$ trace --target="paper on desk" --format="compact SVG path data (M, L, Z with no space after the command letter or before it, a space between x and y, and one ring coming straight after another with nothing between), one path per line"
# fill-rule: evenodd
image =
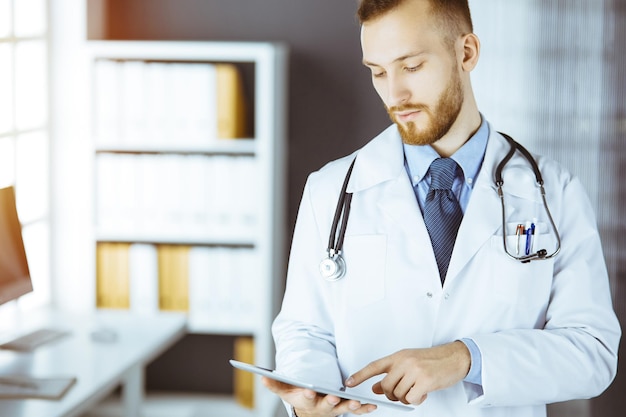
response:
M56 400L61 399L65 394L77 381L77 377L65 377L39 378L22 375L5 375L0 377L0 399L21 399L34 398Z

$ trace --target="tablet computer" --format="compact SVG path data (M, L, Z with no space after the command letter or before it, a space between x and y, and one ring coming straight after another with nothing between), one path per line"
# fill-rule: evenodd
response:
M373 404L378 406L394 408L395 410L410 411L414 410L414 408L403 404L363 396L339 389L330 388L308 383L294 379L271 370L254 365L230 359L230 363L233 367L264 376L274 380L295 386L312 390L321 394L332 395L345 399L356 400L363 404Z

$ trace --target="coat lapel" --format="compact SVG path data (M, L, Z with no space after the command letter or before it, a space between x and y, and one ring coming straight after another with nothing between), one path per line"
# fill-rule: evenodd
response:
M437 267L429 236L409 179L404 166L404 154L401 140L394 124L383 132L359 151L350 183L347 192L358 192L375 186L382 187L376 204L402 231L405 237L414 247L420 262L430 264L435 274ZM497 193L494 181L496 167L509 150L509 145L502 136L490 128L490 135L483 163L460 227L448 270L446 282L453 280L473 257L488 241L502 225L501 203Z
M495 169L509 149L508 143L499 134L490 128L490 135L483 163L460 227L447 274L446 282L452 281L472 258L488 241L502 225L502 208L495 184Z
M353 177L348 188L348 192L357 192L376 186L379 191L376 202L381 211L394 223L393 228L398 229L415 254L417 262L430 265L438 281L437 266L429 236L415 195L404 165L404 152L401 139L394 124L371 142L359 151L353 173Z

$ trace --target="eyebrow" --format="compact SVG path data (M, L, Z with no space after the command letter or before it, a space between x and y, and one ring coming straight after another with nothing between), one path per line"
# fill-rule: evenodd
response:
M414 53L410 53L399 57L393 60L392 63L395 63L403 61L410 58L414 58L424 54L427 52L416 52ZM361 62L366 66L371 66L380 67L381 65L371 62L364 60Z

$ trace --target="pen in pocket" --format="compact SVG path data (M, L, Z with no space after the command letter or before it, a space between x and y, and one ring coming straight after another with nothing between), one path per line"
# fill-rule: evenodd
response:
M526 228L526 241L525 254L528 255L532 252L534 235L535 233L535 225L536 224L532 223Z
M519 257L520 251L520 242L521 236L525 234L525 228L523 224L518 224L516 228L516 239L517 237L516 244L516 255L518 255Z

